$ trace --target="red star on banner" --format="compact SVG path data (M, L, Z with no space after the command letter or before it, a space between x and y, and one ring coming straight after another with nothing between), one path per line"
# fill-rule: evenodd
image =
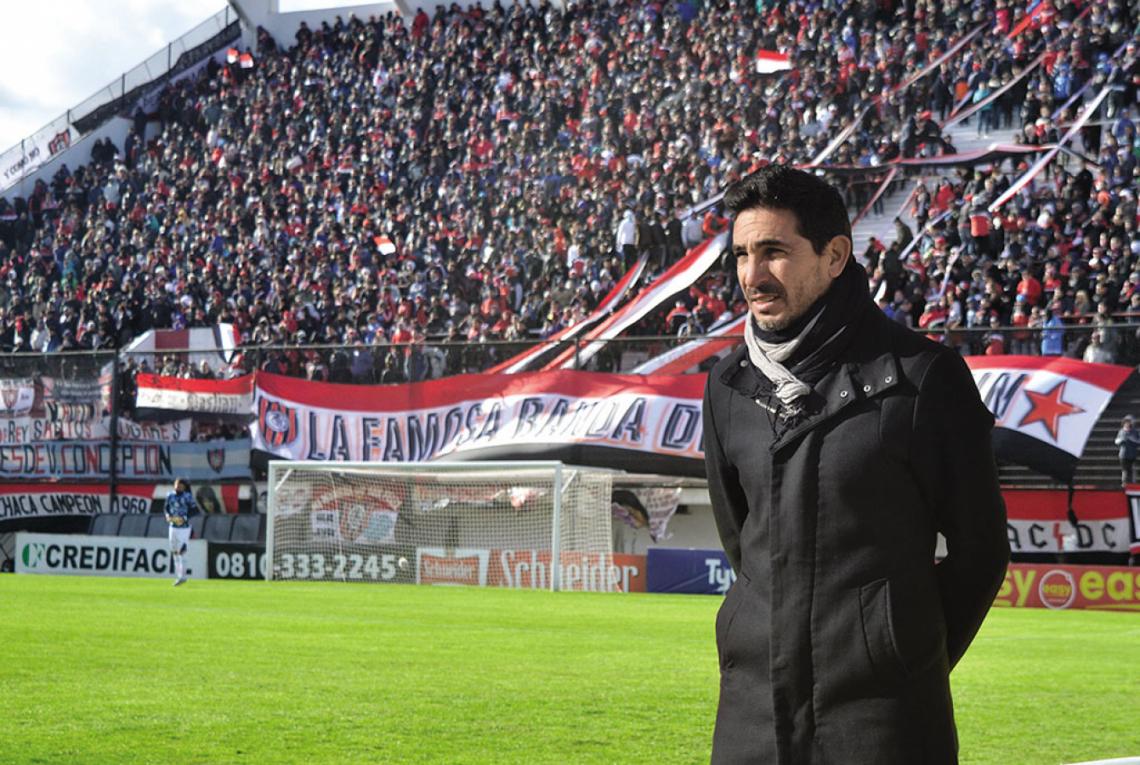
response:
M1041 422L1055 443L1058 439L1059 422L1061 417L1073 414L1078 414L1086 411L1063 400L1063 394L1067 381L1063 380L1047 392L1043 393L1028 390L1024 391L1031 404L1029 411L1023 416L1017 426L1018 430L1035 422Z

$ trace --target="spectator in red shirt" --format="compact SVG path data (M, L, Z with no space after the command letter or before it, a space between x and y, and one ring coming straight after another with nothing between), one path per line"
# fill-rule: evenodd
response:
M1041 283L1032 274L1028 268L1023 268L1021 279L1017 284L1016 295L1030 306L1039 305L1043 291Z

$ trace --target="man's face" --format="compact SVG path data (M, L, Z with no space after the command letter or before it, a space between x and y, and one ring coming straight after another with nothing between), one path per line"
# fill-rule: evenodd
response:
M836 237L817 255L810 241L798 233L795 215L786 209L752 208L741 212L735 219L732 246L736 262L738 279L752 314L761 330L776 331L786 328L798 318L824 293L846 264L851 246L846 237Z

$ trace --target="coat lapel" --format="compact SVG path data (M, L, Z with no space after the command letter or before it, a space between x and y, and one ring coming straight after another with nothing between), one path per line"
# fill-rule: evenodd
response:
M804 417L776 437L769 448L774 455L797 442L807 433L836 418L854 403L877 396L899 385L901 375L899 363L894 354L887 352L864 362L854 362L837 365L816 384L814 391L817 403Z
M794 425L779 432L770 445L770 452L775 454L797 442L806 434L837 417L855 402L878 396L900 384L902 376L900 362L892 351L885 351L876 356L837 364L813 387L814 404ZM755 400L771 391L771 385L748 360L746 349L742 346L734 351L729 365L721 376L722 381L742 396ZM863 355L856 348L853 353L846 354L849 358L858 359Z

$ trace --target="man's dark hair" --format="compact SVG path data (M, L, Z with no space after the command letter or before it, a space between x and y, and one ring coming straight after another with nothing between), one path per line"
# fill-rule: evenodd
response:
M752 173L729 187L723 199L726 210L734 223L737 215L746 210L756 208L788 210L796 217L798 234L809 240L817 254L822 254L823 249L832 238L842 235L852 240L851 227L846 207L838 191L817 176L785 165L772 164Z

